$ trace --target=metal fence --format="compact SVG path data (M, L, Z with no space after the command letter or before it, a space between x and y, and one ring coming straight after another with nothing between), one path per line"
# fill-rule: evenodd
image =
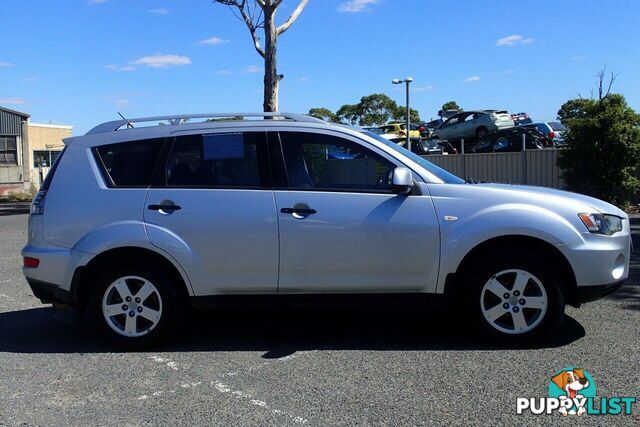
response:
M476 181L520 184L542 186L563 189L564 185L560 169L557 165L557 160L560 149L539 149L508 153L463 154L445 155L432 155L424 156L426 159L458 176Z

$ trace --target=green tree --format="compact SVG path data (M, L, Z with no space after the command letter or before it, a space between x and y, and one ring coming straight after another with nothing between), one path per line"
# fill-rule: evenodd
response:
M398 106L395 101L383 94L374 94L362 97L357 107L357 111L360 125L365 126L382 125L386 123L395 116Z
M406 115L406 107L399 107L396 102L384 94L377 93L362 97L358 104L344 104L335 114L335 121L352 125L369 126L378 126L383 125L392 120L404 122ZM420 121L420 116L417 110L411 108L411 119L413 123ZM325 110L327 109L316 109L319 110ZM327 112L321 111L322 114Z
M406 122L406 106L400 106L395 109L393 120L395 121L402 122ZM410 117L411 123L416 123L421 121L421 119L418 111L412 108L410 110L411 112Z
M326 108L311 108L308 113L309 116L324 120L328 122L334 122L332 123L338 122L337 115L330 110Z
M567 102L559 109L558 118L569 129L564 135L568 148L560 153L558 164L564 171L563 177L569 188L575 191L593 196L625 207L637 197L640 190L640 116L628 106L624 97L618 94L602 93L602 74L600 78L599 99L575 99Z
M336 118L338 122L352 125L357 125L360 115L358 111L358 105L354 104L345 104L337 110L336 114Z
M462 110L455 101L450 101L443 104L441 109L444 111L449 110Z

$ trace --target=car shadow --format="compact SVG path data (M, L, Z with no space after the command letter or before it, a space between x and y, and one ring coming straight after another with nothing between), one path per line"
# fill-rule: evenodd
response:
M180 332L167 343L151 350L157 352L225 351L262 351L264 358L280 358L299 351L320 350L371 350L380 351L419 350L432 351L465 350L497 350L505 348L482 341L468 329L464 322L448 311L431 310L427 313L423 310L302 309L290 307L273 309L253 310L227 310L193 313L181 322ZM114 352L113 348L84 328L73 311L59 311L47 307L0 313L0 352L23 353L91 353ZM550 348L566 346L585 336L585 329L572 317L566 316L558 331L549 339L537 345L523 348Z

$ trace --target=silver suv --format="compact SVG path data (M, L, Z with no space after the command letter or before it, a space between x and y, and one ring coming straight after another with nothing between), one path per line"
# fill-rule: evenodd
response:
M23 250L25 276L35 295L45 303L74 305L88 323L119 345L137 349L157 343L179 327L185 306L214 307L227 302L277 302L282 300L312 303L332 297L337 301L374 299L387 305L399 302L452 304L469 318L467 323L507 346L546 336L560 324L566 304L577 306L616 290L629 274L630 227L627 215L616 207L594 198L545 188L468 183L384 138L296 114L244 114L206 115L123 120L102 124L83 136L65 139L66 146L31 205L28 243Z

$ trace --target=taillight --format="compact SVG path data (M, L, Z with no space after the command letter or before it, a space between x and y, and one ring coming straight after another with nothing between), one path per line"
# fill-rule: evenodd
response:
M28 268L37 268L39 265L39 259L30 257L23 257L23 267Z
M556 137L554 136L556 136L554 132L549 132L548 135L548 137L552 139Z
M33 215L39 215L44 213L44 208L46 195L46 191L42 190L35 195L31 205L30 212Z

